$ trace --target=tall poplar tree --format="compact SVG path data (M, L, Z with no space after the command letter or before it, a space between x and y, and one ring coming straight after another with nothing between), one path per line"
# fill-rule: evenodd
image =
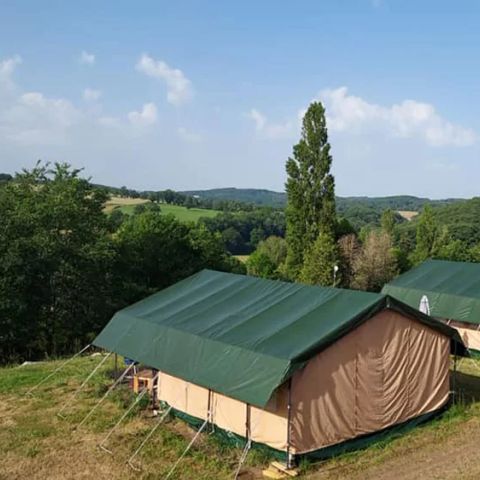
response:
M415 265L435 255L434 254L435 248L439 231L439 228L434 214L432 208L429 204L426 204L423 211L419 217L416 233L416 246L412 256L412 261Z
M306 253L311 250L320 233L329 236L334 243L336 219L334 185L334 178L330 172L332 160L328 138L324 106L319 102L313 102L304 115L300 142L293 147L293 156L288 159L286 164L287 178L286 186L287 198L286 219L287 223L286 236L288 250L286 263L288 276L293 279L298 278L303 265Z

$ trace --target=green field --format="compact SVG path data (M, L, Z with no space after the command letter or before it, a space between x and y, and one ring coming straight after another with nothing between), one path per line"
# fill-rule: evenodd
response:
M62 371L37 390L32 398L26 397L25 392L61 363L57 361L17 367L0 368L0 479L88 479L134 479L151 480L163 478L194 435L193 430L180 420L171 417L157 430L137 459L136 464L143 469L139 474L131 470L124 464L155 423L147 402L132 412L108 442L108 446L114 453L113 457L96 447L134 399L133 394L126 384L115 390L80 429L74 429L112 383L111 375L114 361L110 358L75 401L69 402L70 396L102 357L89 356L74 360ZM478 456L478 446L480 439L480 389L479 364L471 360L462 360L459 369L460 403L451 408L440 418L399 437L386 439L362 451L343 455L331 460L316 464L302 463L299 479L322 480L366 480L371 478L387 480L411 480L419 478L426 480L471 480L480 478L480 460ZM242 450L226 444L215 435L202 434L190 452L183 459L172 480L202 480L231 479ZM238 479L261 479L261 470L272 460L261 451L253 450L248 454L245 471ZM69 406L65 411L67 419L59 419L56 414L66 401Z
M172 214L181 221L188 222L197 222L200 217L213 217L218 215L219 211L199 208L187 208L182 206L165 204L160 204L161 214ZM151 202L149 200L117 197L111 197L111 199L106 203L104 211L109 214L114 210L120 209L125 214L133 215L136 206L140 204L146 205Z
M216 210L212 210L196 208L187 209L186 207L173 205L161 204L160 206L162 214L172 214L176 216L180 221L191 221L196 222L199 218L204 217L213 217L219 214L220 212Z

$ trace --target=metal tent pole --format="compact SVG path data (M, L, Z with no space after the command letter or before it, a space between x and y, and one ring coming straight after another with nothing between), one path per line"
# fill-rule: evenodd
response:
M457 402L456 401L456 394L457 374L457 344L455 341L454 354L454 358L453 377L453 383L452 387L453 393L453 403Z
M288 393L287 416L287 459L286 463L287 469L290 469L292 466L290 451L291 449L291 440L290 436L291 436L290 432L291 428L290 429L291 419L291 406L292 396L291 391L292 381L290 377L288 384Z
M110 356L111 352L106 355L87 377L77 390L73 393L57 413L57 416L64 418L66 417L62 415L62 413L70 403L70 402L74 400L78 394L84 387L90 379L96 372L106 361Z

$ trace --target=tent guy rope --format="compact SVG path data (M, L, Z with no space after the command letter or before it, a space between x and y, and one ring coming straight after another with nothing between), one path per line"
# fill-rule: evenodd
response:
M89 348L91 347L91 344L87 344L84 348L68 359L59 366L49 374L45 377L38 383L32 387L29 391L27 391L25 395L32 395L33 392L39 387L52 377L61 370L69 363L83 353Z
M115 381L109 388L103 396L94 406L82 420L75 428L77 429L81 427L87 420L103 402L107 397L114 389L123 379L134 366L132 362L124 371Z
M105 445L108 440L114 432L122 422L139 402L148 391L148 389L146 388L142 390L142 391L132 403L129 408L128 408L117 422L98 446L103 450L108 453L113 454L112 450L107 449ZM153 378L153 384L159 376L158 372Z
M188 452L200 434L210 421L210 412L209 412L206 419L201 426L184 451L177 460L165 478L165 480L168 480L174 472L182 459Z
M106 361L111 355L110 351L100 362L87 377L77 390L72 394L57 413L57 415L61 418L65 418L65 417L62 413L72 401L76 398L78 394L84 387L93 376L96 372Z
M161 425L172 409L171 405L163 414L158 421L150 431L137 449L129 458L126 463L135 471L141 471L141 469L133 464L133 460L138 454L149 439L160 425Z

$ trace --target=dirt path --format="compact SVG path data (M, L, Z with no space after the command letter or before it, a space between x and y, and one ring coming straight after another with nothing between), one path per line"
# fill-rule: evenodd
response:
M425 435L425 431L408 440L400 440L401 445L396 445L392 448L378 451L372 455L369 451L363 458L360 454L356 461L342 461L337 464L326 463L324 468L307 476L308 480L415 480L471 480L480 478L480 419L473 418L456 426L447 435L443 432L434 430Z

